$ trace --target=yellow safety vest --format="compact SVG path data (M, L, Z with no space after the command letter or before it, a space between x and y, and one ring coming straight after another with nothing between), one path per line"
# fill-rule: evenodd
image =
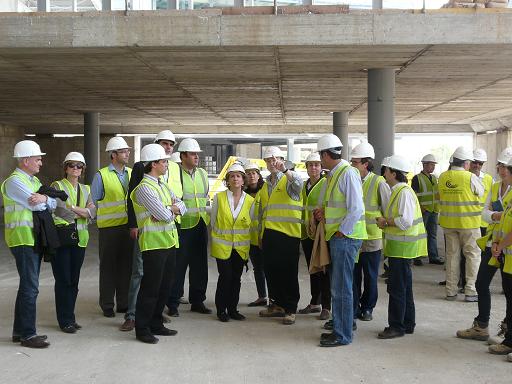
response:
M85 208L90 194L90 186L78 183L78 187L80 188L80 201L77 203L77 192L73 186L66 178L53 182L51 186L67 193L68 197L65 203L69 210L72 204L78 207ZM89 239L88 224L88 219L80 217L76 219L76 223L79 240L78 246L85 248L88 244ZM69 223L65 220L53 214L53 217L55 225L68 225Z
M508 204L503 213L500 220L499 224L497 224L493 233L493 242L500 242L506 235L512 231L512 204ZM503 250L504 256L504 263L503 270L505 273L512 274L512 245ZM491 257L488 264L495 267L499 268L500 266L499 262L497 261L495 257ZM509 192L507 195L511 194Z
M39 179L33 175L32 180L25 174L16 170L1 184L1 191L4 203L4 216L5 230L4 234L6 243L8 247L25 246L34 246L33 219L33 212L29 209L9 198L6 193L5 184L10 178L19 178L27 188L34 193L38 191L41 186Z
M487 227L485 236L484 236L476 240L478 246L484 251L487 246L487 244L490 239L492 239L493 233L496 229L498 223L489 223L488 227ZM499 181L493 184L491 188L491 202L499 201L499 191L503 182ZM502 204L504 211L512 199L512 194L510 190L502 197Z
M97 201L97 224L98 228L102 228L113 227L127 224L128 221L126 200L127 196L127 192L120 181L116 172L109 169L109 167L103 167L99 172L103 183L104 195L103 199ZM131 176L131 168L126 167L128 174L128 181Z
M394 226L388 226L383 229L385 241L384 251L384 255L388 257L402 258L406 258L410 259L428 255L427 246L427 237L423 221L420 204L413 191L407 184L397 188L392 192L389 203L386 209L385 217L395 219L399 217L399 199L404 190L408 189L415 200L416 205L413 223L406 231L402 230L398 227Z
M344 219L347 213L346 196L338 189L338 181L349 168L350 166L342 163L336 170L332 176L328 178L328 182L326 196L324 200L325 220L325 238L328 242L335 233L339 231L340 224ZM352 234L345 234L345 236L355 239L367 239L365 215L364 212L354 226ZM354 170L359 173L355 168Z
M433 174L430 181L429 177L422 172L421 172L415 176L417 176L419 187L419 191L416 195L420 204L422 208L429 212L439 212L439 202L438 183L437 179Z
M312 214L313 210L317 209L322 207L325 196L327 185L325 177L321 177L317 182L310 190L309 194L306 193L306 188L307 182L305 182L302 191L302 197L304 202L303 219L303 223L301 229L301 239L303 240L309 237L310 239L314 240L314 236L308 236L306 228L309 224Z
M254 211L250 233L251 245L259 246L260 235L261 231L260 224L261 199L260 194L261 188L253 198L254 200Z
M440 199L440 208L439 223L443 228L464 229L475 229L480 227L480 219L482 208L479 197L472 192L471 187L471 178L473 174L468 171L455 171L452 170L441 173L438 184Z
M178 233L174 222L154 221L152 219L151 213L141 204L136 200L136 191L143 185L153 189L158 196L163 205L167 207L172 205L172 195L166 183L159 184L151 179L144 177L137 187L131 192L130 197L132 199L134 210L136 216L139 235L138 241L141 252L160 249L168 249L174 247L178 247Z
M484 193L482 197L480 198L480 202L483 210L488 195L491 190L493 183L493 179L491 175L487 174L485 174L482 180L482 183L484 187ZM485 228L489 225L481 216L480 219L480 227Z
M376 217L383 217L383 212L381 212L379 205L379 187L381 183L385 183L385 179L382 177L370 172L365 179L362 186L363 190L363 196L365 208L365 215L366 231L368 236L368 240L373 240L382 239L382 230L377 226Z
M216 258L225 260L230 258L232 250L235 249L243 260L247 260L249 256L252 220L251 214L251 210L254 200L250 195L246 194L244 200L242 207L235 221L234 219L229 204L226 190L217 194L217 205L216 220L214 224L212 221L212 229L211 234L212 238L211 247L211 255Z
M177 198L182 199L183 195L183 189L181 183L180 177L180 173L181 167L177 164L169 160L168 164L168 168L166 176L166 182L170 189L174 194Z
M183 183L183 201L187 208L187 212L181 217L181 229L189 229L195 227L202 218L207 226L211 220L206 210L208 198L208 177L206 171L201 168L196 168L192 176L187 172L181 168L181 175Z
M261 222L262 232L267 228L283 233L291 237L301 238L301 229L303 204L302 193L299 201L293 199L288 195L287 188L287 177L283 175L271 192L270 197L268 191L268 182L265 183L259 192L260 196Z

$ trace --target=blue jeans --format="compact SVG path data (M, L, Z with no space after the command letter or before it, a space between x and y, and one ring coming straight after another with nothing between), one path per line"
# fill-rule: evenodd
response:
M389 266L388 291L389 295L388 314L388 322L390 327L402 333L406 331L413 332L415 327L415 308L412 285L411 259L398 258L394 257L389 257Z
M84 260L85 252L85 248L77 246L64 246L58 248L56 255L52 257L51 264L55 282L54 290L55 294L55 302L57 318L60 327L63 328L72 325L76 322L74 310L79 289L78 288L80 276L80 271Z
M439 260L439 257L437 247L437 233L438 217L438 213L425 211L423 213L423 220L426 232L427 232L427 244L429 261L434 261Z
M139 247L138 241L135 241L134 246L132 266L132 271L128 293L128 308L126 313L124 317L126 321L127 320L135 320L135 315L137 298L143 274L143 262L141 253Z
M15 259L20 281L16 299L13 332L13 336L20 336L23 341L36 335L36 302L38 294L39 276L41 262L41 258L34 250L32 246L18 246L9 248Z
M377 302L378 296L378 288L377 284L378 274L381 256L381 250L370 252L362 252L359 257L359 261L355 264L354 271L354 318L357 318L362 313L366 311L372 312ZM364 288L363 292L361 288L362 284Z
M333 331L339 341L343 344L349 344L352 342L353 310L353 275L355 259L363 241L344 237L341 238L333 237L329 240L331 263L330 274L331 272L331 293L332 301Z

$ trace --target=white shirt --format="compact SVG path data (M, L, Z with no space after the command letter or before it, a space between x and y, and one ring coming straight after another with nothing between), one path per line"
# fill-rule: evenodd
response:
M399 216L393 218L395 225L399 228L404 231L411 227L413 223L415 214L416 206L416 198L413 191L409 188L405 188L398 196L398 210ZM407 185L406 183L398 183L391 188L392 193L397 189Z
M234 204L234 200L233 193L229 189L225 192L227 192L227 197L231 212L234 220L236 220L239 214L244 203L245 197L246 197L246 193L242 191L242 193L237 206L235 208Z

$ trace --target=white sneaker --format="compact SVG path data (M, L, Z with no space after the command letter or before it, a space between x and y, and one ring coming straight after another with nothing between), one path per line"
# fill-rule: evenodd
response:
M488 344L491 345L501 344L503 341L505 337L505 333L507 332L507 326L505 322L501 322L499 326L497 335L488 338Z
M511 353L507 355L507 360L510 362L512 362L512 353Z

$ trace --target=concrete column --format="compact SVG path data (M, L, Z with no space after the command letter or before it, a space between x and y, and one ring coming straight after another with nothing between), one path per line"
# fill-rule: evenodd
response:
M87 163L86 174L86 184L91 184L94 175L100 167L100 136L99 113L95 112L86 112L84 115L84 155Z
M37 0L37 11L40 12L50 12L51 10L50 4L50 0Z
M345 111L339 112L333 112L333 134L339 137L343 145L342 152L342 158L348 160L350 147L349 149L348 130L348 120L349 112Z
M288 138L287 141L287 150L288 154L287 159L288 160L292 162L297 162L297 159L296 152L294 144L294 138Z
M235 7L239 8L244 7L244 0L234 0L234 7Z
M394 141L395 137L394 116L395 75L395 70L392 68L384 68L382 69L369 69L368 74L368 142L374 146L376 156L375 161L376 169L379 169L383 158L394 154Z
M112 11L112 0L102 0L102 10Z
M302 0L302 5L306 6L309 5L313 5L313 0Z
M72 12L77 12L78 9L77 4L77 0L71 0L71 8Z
M168 4L167 2L168 7L166 8L171 9L179 9L179 0L168 0Z
M383 9L383 0L372 0L372 9Z
M194 0L188 0L188 9L193 10L194 8Z

